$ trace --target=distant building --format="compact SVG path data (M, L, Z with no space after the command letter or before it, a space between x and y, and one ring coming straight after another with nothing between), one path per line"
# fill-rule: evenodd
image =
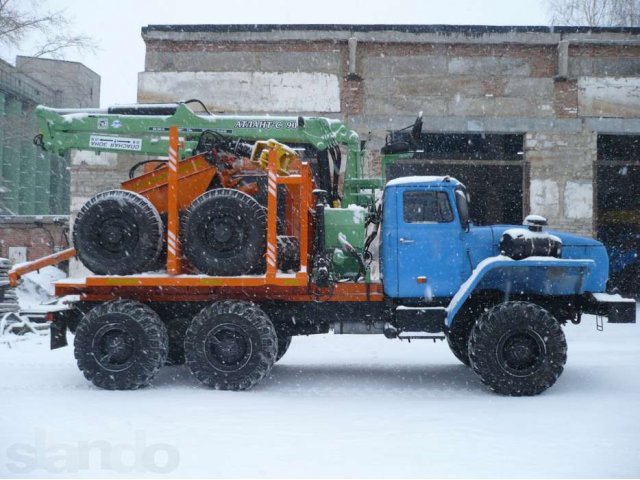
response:
M15 67L0 59L0 256L9 257L14 261L33 259L69 245L65 232L68 227L68 219L70 200L70 172L69 159L47 153L33 145L33 137L39 132L32 110L39 104L55 107L99 107L100 76L82 64L75 62L18 56Z
M466 183L472 193L473 216L478 223L519 223L529 212L547 216L551 227L600 238L609 246L614 274L640 279L638 256L640 244L640 28L539 27L534 26L376 25L151 25L141 29L146 48L145 70L138 75L138 101L163 102L199 97L213 113L319 115L341 118L368 142L367 169L372 175L381 171L379 152L388 131L412 124L419 110L424 112L424 135L422 152L387 170L387 177L410 174L451 174ZM71 195L83 201L91 190L117 187L112 178L124 178L132 160L119 156L116 161L74 166L73 175L84 179Z
M32 111L39 104L55 107L99 107L100 76L80 63L74 62L18 56L15 67L0 60L0 214L69 214L69 187L70 181L68 159L47 154L34 146L32 140L38 131Z

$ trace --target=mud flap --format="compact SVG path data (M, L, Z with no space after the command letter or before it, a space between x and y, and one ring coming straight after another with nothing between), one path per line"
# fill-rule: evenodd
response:
M66 336L67 330L67 325L65 317L58 317L51 323L50 328L50 348L51 350L67 346L68 344Z

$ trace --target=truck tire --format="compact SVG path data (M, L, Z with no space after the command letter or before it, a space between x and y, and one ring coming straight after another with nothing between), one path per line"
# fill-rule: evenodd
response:
M453 324L446 334L447 342L454 356L460 360L465 366L470 366L468 347L468 343L472 328L485 309L484 305L480 303L474 303L466 302L455 318Z
M277 345L278 349L275 361L278 362L285 354L288 350L291 344L292 338L291 336L281 335L277 335Z
M156 209L145 197L133 192L122 190L111 190L99 194L90 199L81 209L74 223L73 230L73 244L82 263L95 274L104 275L126 275L143 272L154 265L162 247L162 222Z
M455 322L446 334L446 338L450 349L456 358L462 362L465 366L470 366L470 363L468 349L468 344L472 329L475 323L475 318L468 315L459 315L456 318Z
M281 235L277 237L278 267L282 272L294 271L298 271L300 267L300 252L299 241L297 237Z
M516 301L504 303L496 306L481 316L472 330L469 342L469 356L472 368L484 383L497 393L512 396L528 396L540 394L555 383L561 374L567 359L567 346L564 334L558 321L546 310L538 305L527 302Z
M201 194L187 209L183 218L183 252L191 264L202 273L214 276L234 276L264 271L265 237L265 211L254 198L240 191L229 189L214 189Z
M127 300L117 300L96 306L81 320L77 328L74 343L74 353L79 368L87 379L100 388L112 390L124 390L135 389L147 385L166 361L168 346L167 330L157 314L147 306L138 302Z
M185 352L186 362L193 375L201 382L210 387L221 390L244 390L252 388L268 374L275 362L278 350L275 328L266 314L254 303L242 301L221 301L206 307L195 316L185 334Z

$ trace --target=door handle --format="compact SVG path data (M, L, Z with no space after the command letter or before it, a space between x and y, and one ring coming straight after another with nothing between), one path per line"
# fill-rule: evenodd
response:
M411 239L400 238L399 241L402 244L408 244L415 243L415 240Z

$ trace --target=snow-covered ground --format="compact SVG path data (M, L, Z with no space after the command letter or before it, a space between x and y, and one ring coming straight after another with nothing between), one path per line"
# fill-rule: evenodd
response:
M49 352L46 337L0 346L0 476L116 476L323 477L640 477L640 325L605 325L605 332L597 332L592 317L579 326L568 326L569 361L557 384L538 398L504 398L487 391L469 369L458 363L443 342L415 341L409 344L373 336L320 336L295 338L289 351L264 382L249 392L216 392L200 386L185 367L165 367L150 387L136 391L103 391L92 386L76 368L71 347Z

